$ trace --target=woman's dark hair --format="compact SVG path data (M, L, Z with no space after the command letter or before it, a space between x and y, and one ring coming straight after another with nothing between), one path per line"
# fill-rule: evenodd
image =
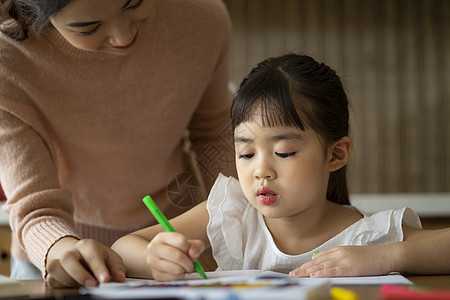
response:
M329 66L317 62L312 58L308 56L292 54L288 54L280 57L266 59L257 65L242 82L233 100L231 112L232 131L240 124L252 119L255 105L259 105L261 109L262 124L267 127L278 126L293 126L305 131L305 125L317 132L325 143L324 148L325 152L331 143L349 135L349 119L348 100L339 77ZM338 204L349 204L349 200L346 176L346 168L344 166L338 170L331 173L327 191L327 199Z
M25 40L28 36L29 27L34 27L34 28L38 34L42 33L43 29L49 25L51 17L58 12L70 2L70 0L1 0L2 10L10 18L4 19L0 25L0 31L12 38L16 40Z

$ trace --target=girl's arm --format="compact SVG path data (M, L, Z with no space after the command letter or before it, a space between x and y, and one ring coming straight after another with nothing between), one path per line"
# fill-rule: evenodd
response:
M290 276L299 277L309 276L314 277L358 276L383 275L393 272L397 272L419 274L450 274L450 232L450 228L435 230L417 230L403 225L404 237L404 241L378 246L342 246L322 251L313 256L312 260L290 272Z
M159 224L136 231L119 239L110 247L121 256L125 264L128 277L151 278L162 280L173 280L182 278L186 272L193 272L193 261L195 261L209 244L207 236L206 229L209 220L209 216L206 206L206 200L188 211L169 221L177 232L165 232ZM152 217L149 211L149 218L153 218Z
M404 242L394 243L392 249L392 271L397 271L406 273L423 274L450 274L450 228L435 230L418 230L405 226L403 227L404 235Z

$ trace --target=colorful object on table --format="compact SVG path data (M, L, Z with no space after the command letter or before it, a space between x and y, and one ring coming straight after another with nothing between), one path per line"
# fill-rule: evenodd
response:
M380 289L380 297L383 299L396 299L400 300L404 299L413 300L417 299L426 300L450 300L450 290L436 290L424 288L418 288L414 285L410 286L396 285L382 285Z
M313 254L313 256L318 253L319 253L319 251L315 251Z
M155 218L165 231L171 232L175 232L175 230L161 211L151 197L147 195L147 196L143 198L143 202L154 216ZM199 262L195 260L194 265L194 270L198 273L205 279L207 279L207 277L203 268Z
M348 289L343 288L339 287L331 287L329 293L331 297L335 300L358 300L358 295L354 292Z

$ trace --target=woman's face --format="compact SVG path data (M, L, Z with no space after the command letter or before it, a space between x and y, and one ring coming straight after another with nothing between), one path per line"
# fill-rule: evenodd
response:
M142 24L151 14L153 1L147 0L72 0L69 4L60 11L51 19L51 23L66 40L75 47L83 50L98 51L120 55L128 55L139 42L139 30Z

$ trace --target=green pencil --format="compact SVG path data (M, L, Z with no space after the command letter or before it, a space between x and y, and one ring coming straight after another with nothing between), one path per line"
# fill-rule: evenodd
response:
M150 196L146 195L143 199L144 203L165 231L170 232L175 232L175 230L168 220L157 206ZM205 279L207 279L207 277L202 266L201 265L198 261L194 261L194 270L198 273Z

